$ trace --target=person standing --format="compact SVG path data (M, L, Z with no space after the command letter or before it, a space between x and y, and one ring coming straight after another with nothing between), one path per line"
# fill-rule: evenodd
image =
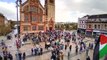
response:
M9 53L8 56L9 59L12 60L13 60L13 58L12 54Z
M7 55L4 55L4 60L8 60Z
M70 60L70 51L68 51L68 60Z
M70 45L69 48L70 52L72 49L72 45Z
M62 51L61 54L61 60L64 60L64 57L63 59L64 55Z
M2 60L2 56L0 54L0 60Z
M89 48L90 47L87 47L86 52L86 58L88 56Z
M86 59L86 60L90 60L90 59L89 55Z
M41 46L40 51L41 56L43 53L43 48Z
M23 60L25 60L26 56L26 53L24 51L23 56Z
M78 53L78 46L77 44L75 48L77 48L75 50L77 56Z
M32 56L34 51L32 47L31 49L31 55L32 53Z
M22 60L22 53L20 53L22 52L18 53L19 60Z
M67 49L67 45L65 45L65 51Z
M83 48L81 43L79 51L80 55L81 53Z

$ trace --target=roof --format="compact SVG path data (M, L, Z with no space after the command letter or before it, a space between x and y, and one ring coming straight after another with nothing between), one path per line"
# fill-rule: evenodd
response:
M0 16L4 18L5 16L1 13L0 12Z
M89 19L96 18L107 18L107 14L99 14L97 15L89 15L88 17Z
M25 1L22 5L23 7L28 1L29 0Z

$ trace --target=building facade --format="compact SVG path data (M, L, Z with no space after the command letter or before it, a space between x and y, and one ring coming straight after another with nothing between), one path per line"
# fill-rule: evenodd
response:
M78 18L78 33L82 33L85 34L86 28L86 22L88 18L88 15L81 18Z
M79 18L78 23L78 32L79 30L82 31L83 31L84 28L85 34L86 36L95 37L100 34L107 34L107 14L101 14L99 15L89 15L82 17L84 18ZM81 33L83 32L79 32Z
M52 30L54 29L55 19L55 0L45 0L45 6L43 7L39 0L28 0L25 2L23 4L21 0L20 3L20 32L21 34L28 33L36 33L41 31Z
M5 17L1 12L0 15L0 26L5 25Z
M107 14L102 14L100 15L93 15L89 16L89 17L86 23L87 23L86 26L87 24L86 33L88 35L90 35L95 36L101 34L107 34Z

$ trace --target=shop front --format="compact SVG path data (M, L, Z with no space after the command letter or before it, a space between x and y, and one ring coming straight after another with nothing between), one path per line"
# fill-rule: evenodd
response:
M100 35L101 33L101 31L99 30L93 30L93 36L94 38Z
M107 31L101 31L101 33L107 35Z
M85 34L86 29L84 29L78 28L77 33L84 34Z
M86 29L86 36L89 37L93 37L93 29Z

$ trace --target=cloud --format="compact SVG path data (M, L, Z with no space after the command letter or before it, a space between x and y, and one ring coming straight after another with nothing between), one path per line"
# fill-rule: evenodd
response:
M79 17L81 17L88 14L90 15L95 14L106 14L107 12L107 8L106 3L107 5L107 0L102 0L104 1L100 0L86 0L88 1L84 0L55 0L56 2L56 9L55 7L56 10L55 15L56 19L55 17L56 22L77 22ZM11 1L12 2L6 2L7 0L6 1L0 0L0 12L1 12L9 19L15 19L16 21L16 10L15 3ZM43 6L44 6L44 1L46 0L40 0ZM26 0L22 0L24 1Z
M3 13L5 17L6 16L8 19L14 19L15 21L16 17L16 9L15 5L16 7L15 3L11 3L10 1L10 3L6 2L0 2L0 13Z
M100 14L98 13L102 14L100 13L104 14L102 13L107 13L107 8L106 3L107 5L107 0L102 0L104 1L100 0L86 0L88 1L84 0L80 0L83 2L77 3L72 2L75 0L69 0L69 2L64 1L67 3L64 5L68 6L66 7L70 9L68 10L75 11L79 11L83 13L92 14Z

